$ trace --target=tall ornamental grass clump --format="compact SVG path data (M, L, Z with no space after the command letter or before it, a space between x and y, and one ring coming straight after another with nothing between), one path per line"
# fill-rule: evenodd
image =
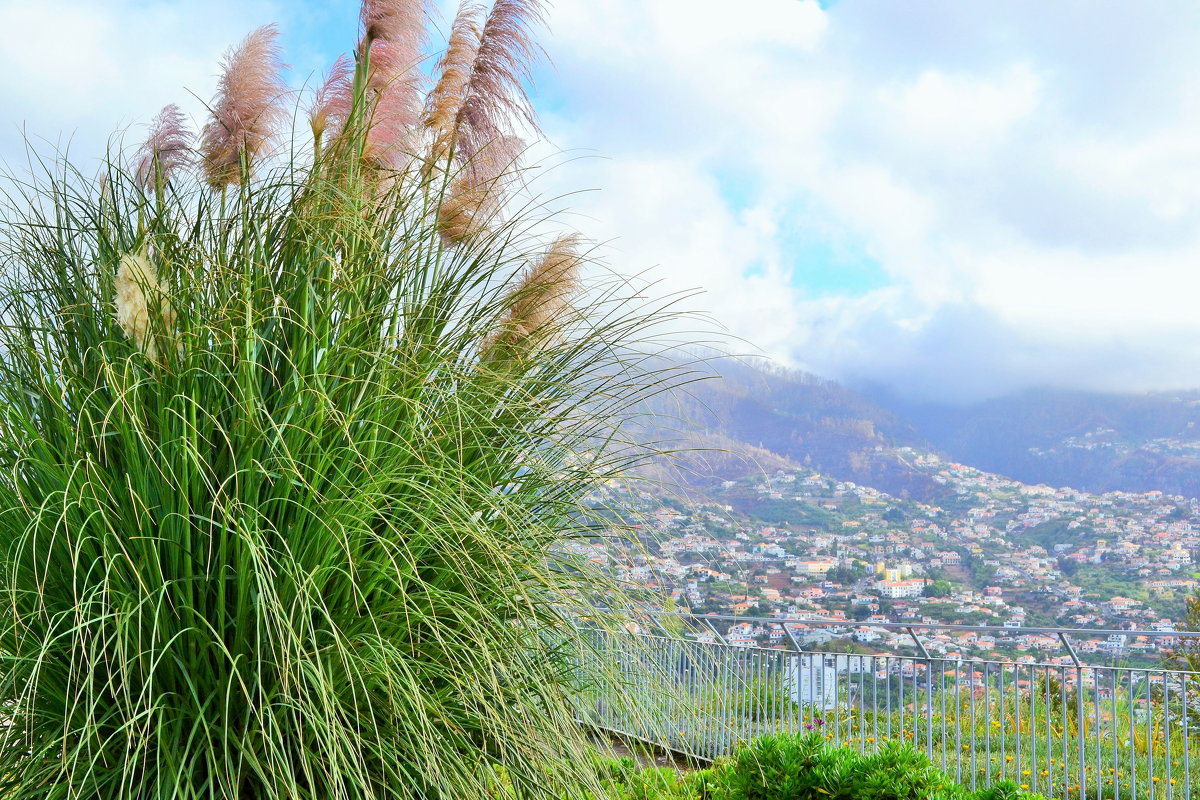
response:
M581 240L571 234L536 236L548 223L533 207L505 215L522 183L514 129L533 121L520 88L541 10L535 0L497 0L491 8L465 4L426 94L419 76L424 11L417 2L365 2L362 40L307 101L303 152L280 156L279 124L302 105L282 82L274 28L260 28L229 54L208 125L195 137L177 108L164 109L133 159L114 159L97 182L55 159L40 178L10 182L0 236L4 267L0 335L0 788L5 798L398 798L573 797L598 787L569 707L579 641L562 605L601 587L601 579L559 545L594 533L584 498L592 488L644 458L647 450L621 438L632 407L673 377L640 370L659 311L631 302L622 282L589 279Z

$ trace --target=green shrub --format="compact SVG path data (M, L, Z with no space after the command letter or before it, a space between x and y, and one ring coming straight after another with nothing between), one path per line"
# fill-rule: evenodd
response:
M1020 790L1014 783L1003 783L972 793L935 767L925 756L909 746L892 744L874 753L860 753L849 748L828 746L819 735L796 736L783 734L760 738L738 749L733 756L709 768L672 778L659 770L630 772L626 769L607 773L610 785L620 800L741 800L1044 800L1041 796Z

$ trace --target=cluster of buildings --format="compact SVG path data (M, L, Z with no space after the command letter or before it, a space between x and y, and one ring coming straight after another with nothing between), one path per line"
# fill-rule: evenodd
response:
M1081 654L1155 655L1176 645L1170 635L1138 636L1135 631L1169 632L1181 625L1186 599L1196 591L1193 560L1200 556L1200 507L1195 500L1156 492L1091 494L1070 489L1027 485L904 447L894 454L946 488L936 505L893 497L877 490L802 470L727 482L698 498L665 497L614 483L594 499L597 504L633 505L646 512L633 538L616 536L570 545L578 556L605 565L630 589L710 619L700 635L725 638L732 645L783 646L789 638L835 640L862 651L925 647L929 652L950 657L999 654L1040 659L1066 657L1058 636L1020 632L1022 628L1090 628L1132 632L1084 638L1075 644ZM996 626L1001 633L923 629L919 646L906 630L875 627L883 624ZM821 620L821 625L790 623L786 620ZM722 616L751 617L735 624Z

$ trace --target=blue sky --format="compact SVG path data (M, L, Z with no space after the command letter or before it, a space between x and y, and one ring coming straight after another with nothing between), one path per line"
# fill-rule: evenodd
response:
M632 274L653 267L664 290L704 289L695 302L751 348L831 378L887 384L910 395L967 400L1038 385L1130 391L1200 387L1200 54L1200 6L1188 0L965 3L958 0L744 0L556 0L542 41L554 65L538 69L536 98L547 140L534 146L534 156L549 167L539 186L547 195L595 189L572 198L572 222L600 243L612 268ZM355 41L356 2L298 0L0 0L0 156L20 158L20 129L51 140L70 134L76 160L100 154L110 131L125 126L136 141L142 123L166 102L180 102L198 116L212 91L219 54L257 24L279 21L296 83L318 71Z

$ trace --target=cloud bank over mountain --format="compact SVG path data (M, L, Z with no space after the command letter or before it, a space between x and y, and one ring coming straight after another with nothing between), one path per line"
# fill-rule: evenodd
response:
M1041 383L1120 391L1200 386L1200 167L1200 56L1191 45L1200 30L1200 8L1192 4L886 2L833 3L766 0L731 8L718 0L614 0L601 4L566 0L556 5L549 47L557 68L542 76L541 87L551 140L582 158L556 171L563 187L584 183L602 190L573 200L585 228L612 242L612 259L629 268L658 263L671 286L704 286L707 306L737 334L791 363L837 378L889 383L902 393L970 399Z

